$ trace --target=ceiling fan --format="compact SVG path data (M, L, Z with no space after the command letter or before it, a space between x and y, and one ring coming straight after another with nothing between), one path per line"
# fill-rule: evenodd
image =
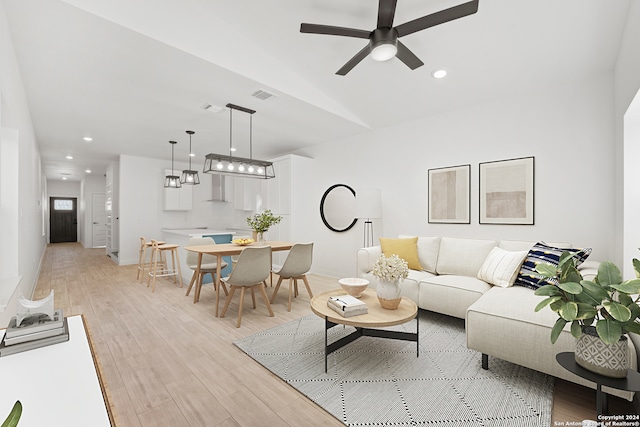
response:
M441 24L473 14L477 12L479 0L473 0L393 27L393 23L397 0L379 0L377 27L372 31L341 27L315 24L302 23L300 29L302 33L333 35L370 39L368 44L335 73L344 76L369 54L376 60L381 61L389 60L395 56L413 70L425 64L409 50L398 38Z

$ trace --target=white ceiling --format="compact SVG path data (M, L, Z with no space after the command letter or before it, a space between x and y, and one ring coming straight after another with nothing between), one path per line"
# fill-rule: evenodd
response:
M47 178L59 180L64 172L73 180L83 179L87 168L100 175L119 154L171 159L169 140L177 140L176 159L186 161L188 149L187 129L194 130L193 147L198 164L208 152L229 153L229 109L214 113L200 109L205 102L219 107L231 103L256 110L253 120L253 157L266 159L309 146L447 111L530 87L613 70L630 0L481 0L476 14L404 37L400 40L426 64L413 72L397 59L379 63L367 57L344 78L334 73L368 43L363 39L299 33L300 23L305 22L372 30L376 27L377 0L66 0L3 0L6 10ZM395 25L459 4L465 0L398 0ZM233 141L239 156L249 157L248 114L233 112ZM261 88L278 96L264 101L250 95ZM431 72L444 67L450 74L443 80L432 79ZM94 138L90 143L81 140L86 135Z

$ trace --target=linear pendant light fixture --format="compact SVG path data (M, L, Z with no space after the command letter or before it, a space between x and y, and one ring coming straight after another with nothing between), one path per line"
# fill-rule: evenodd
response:
M192 150L191 147L191 137L196 132L189 130L185 131L189 136L189 170L183 170L180 180L181 184L195 185L200 184L199 176L197 170L192 170L191 165Z
M206 155L203 171L205 173L248 177L252 178L265 179L275 178L275 174L272 162L258 160L252 158L252 120L253 114L257 111L229 103L225 106L230 109L230 126L229 155L225 155L210 153ZM233 110L241 111L250 114L250 154L249 158L233 157L233 144L232 140L233 134Z
M175 141L168 141L171 145L172 149L171 174L166 176L164 186L166 188L181 188L180 176L175 175L174 166L174 147L177 142Z

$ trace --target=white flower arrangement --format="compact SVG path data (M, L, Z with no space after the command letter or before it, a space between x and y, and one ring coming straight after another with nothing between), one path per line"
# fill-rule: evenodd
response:
M372 273L376 278L391 281L393 282L401 279L405 279L408 275L409 270L407 261L394 254L387 258L383 253L377 260L373 268Z

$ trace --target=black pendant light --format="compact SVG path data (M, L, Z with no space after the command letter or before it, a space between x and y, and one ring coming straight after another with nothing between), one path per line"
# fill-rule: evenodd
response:
M254 159L252 155L252 122L253 114L257 111L229 103L225 106L230 109L229 146L229 155L209 153L205 157L203 172L206 173L247 177L249 178L268 179L276 177L272 162ZM249 114L250 120L249 158L244 158L233 156L233 135L232 131L233 127L233 110L237 110Z
M181 188L180 176L174 175L174 147L177 142L175 141L168 141L171 145L172 149L171 174L166 176L164 186L166 188Z
M191 158L193 155L191 148L191 137L196 132L189 130L185 131L189 136L189 170L183 170L180 180L181 184L196 185L200 183L198 172L192 169L191 164Z

